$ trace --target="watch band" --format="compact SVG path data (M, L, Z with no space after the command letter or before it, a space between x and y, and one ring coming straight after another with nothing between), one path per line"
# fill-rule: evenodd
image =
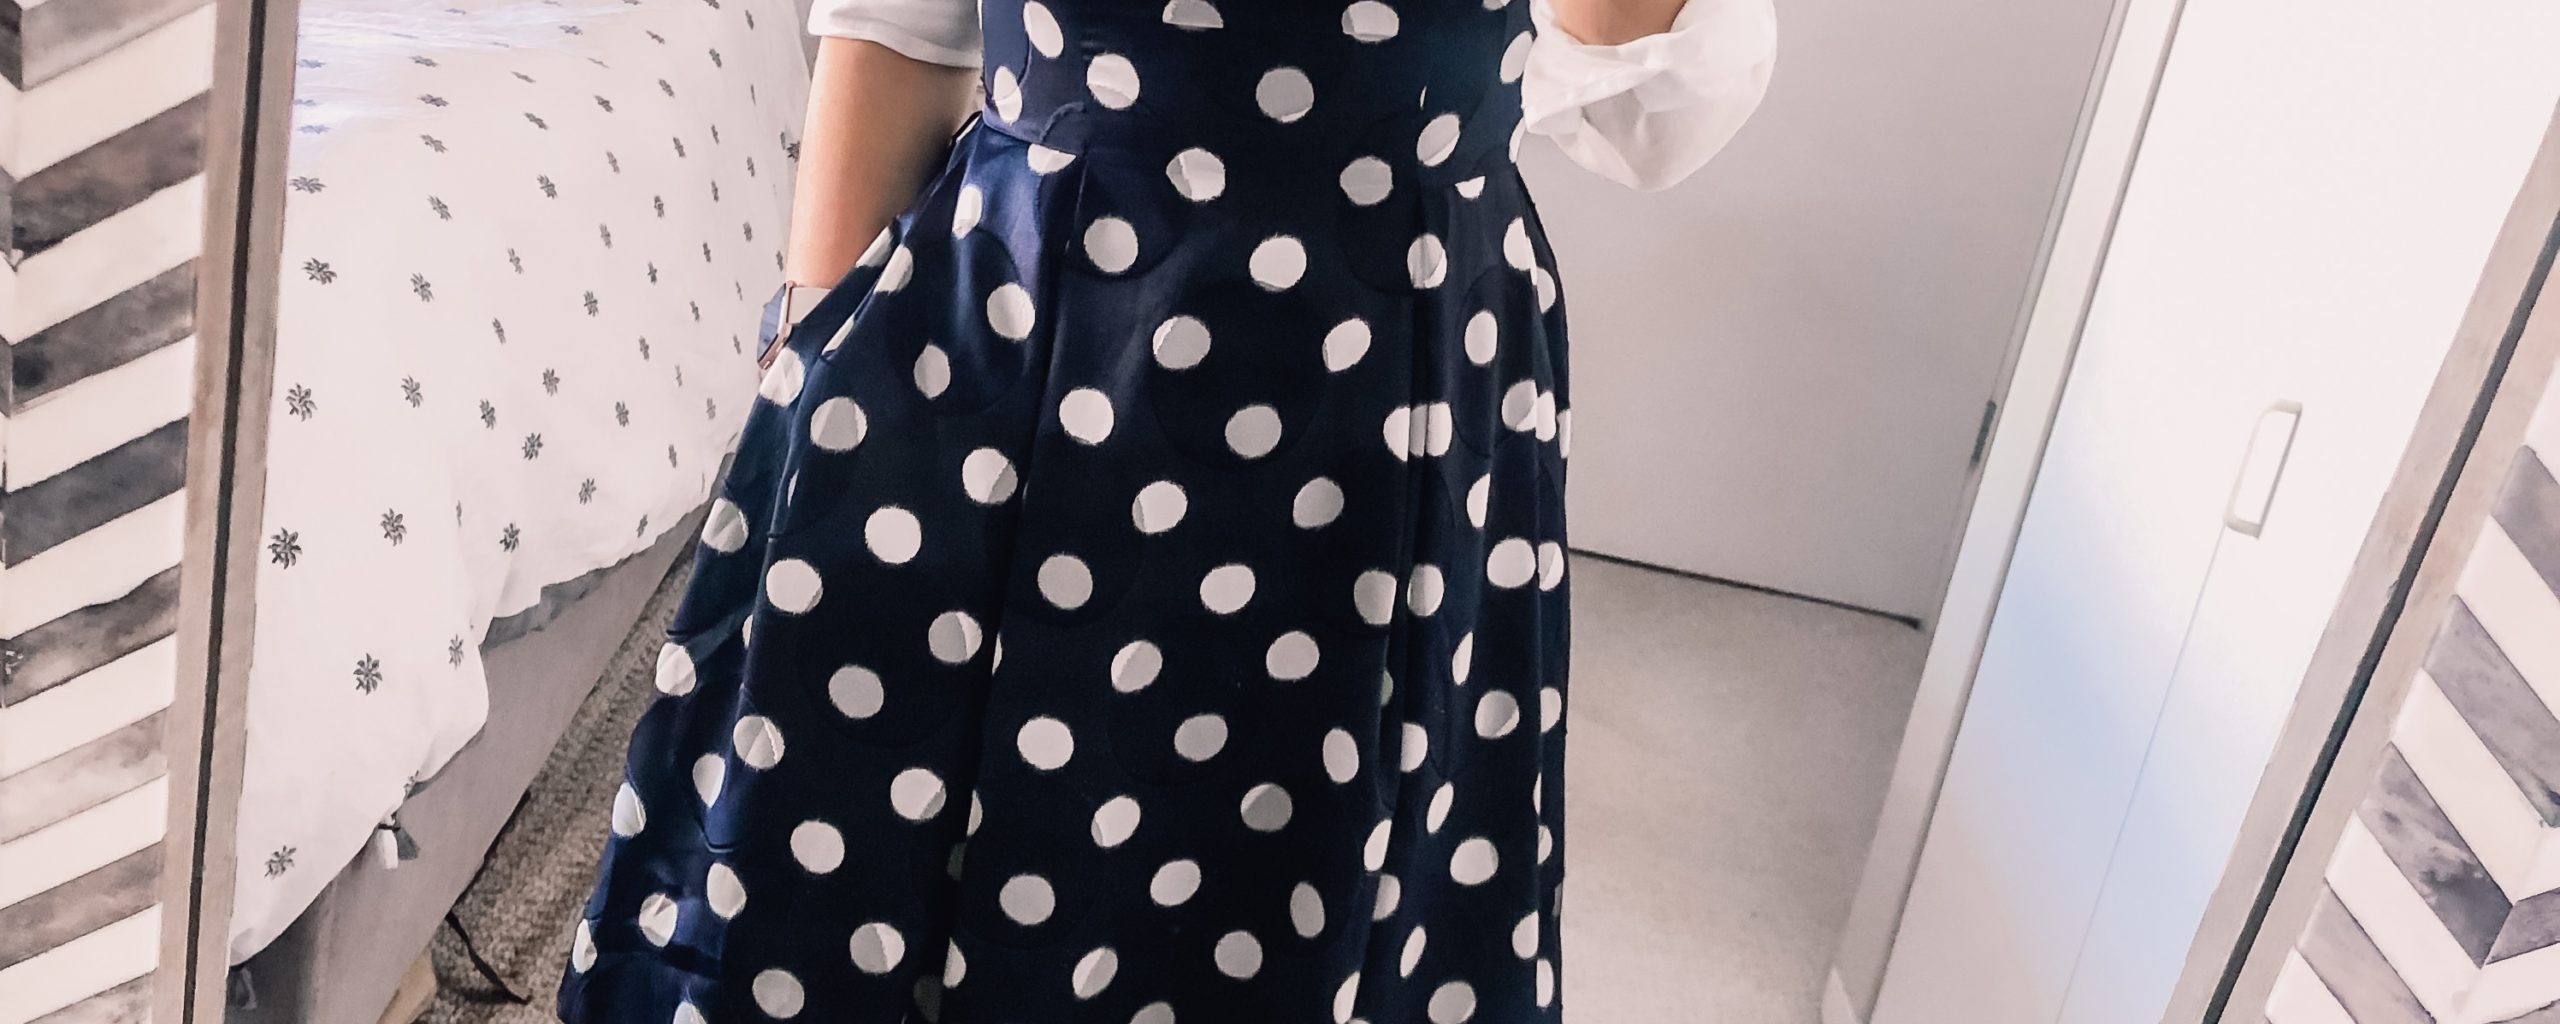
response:
M779 286L765 305L758 332L758 366L769 368L799 322L829 291L821 287L785 282Z

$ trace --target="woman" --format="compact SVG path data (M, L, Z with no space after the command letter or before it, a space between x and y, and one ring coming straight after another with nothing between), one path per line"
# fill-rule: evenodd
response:
M1169 0L986 0L982 16L968 0L821 0L812 25L822 36L786 277L837 284L778 349L659 667L660 700L639 725L598 887L578 930L559 1009L573 1023L934 1020L942 1024L1556 1021L1567 622L1562 487L1568 428L1563 311L1551 256L1512 158L1524 127L1554 136L1579 163L1637 188L1678 181L1727 140L1763 92L1774 31L1765 0ZM954 141L971 66L983 62L984 108Z

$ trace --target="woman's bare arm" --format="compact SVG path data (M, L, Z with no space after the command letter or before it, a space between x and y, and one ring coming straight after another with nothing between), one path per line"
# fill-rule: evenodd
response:
M803 133L784 273L788 283L829 287L848 271L872 239L909 204L937 164L971 97L974 71L913 60L872 41L832 37L821 39Z
M1669 30L1683 6L1684 0L1551 0L1554 24L1582 43L1598 46L1616 45Z

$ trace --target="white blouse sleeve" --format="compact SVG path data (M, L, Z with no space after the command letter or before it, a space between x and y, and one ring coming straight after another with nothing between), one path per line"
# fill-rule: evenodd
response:
M956 67L975 67L981 63L981 27L976 0L814 0L808 27L814 35L869 40L915 60Z
M1776 31L1772 0L1688 0L1668 31L1614 46L1587 45L1555 26L1547 0L1531 0L1537 35L1530 48L1524 84L1525 123L1529 130L1552 137L1573 161L1602 176L1635 189L1653 191L1674 185L1699 169L1735 135L1765 94L1773 63Z

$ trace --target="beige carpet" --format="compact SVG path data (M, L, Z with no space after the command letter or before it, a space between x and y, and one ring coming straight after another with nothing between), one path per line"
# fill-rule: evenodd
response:
M454 909L483 956L530 1004L511 1005L475 971L451 928L441 930L432 946L442 990L421 1020L430 1024L556 1024L552 1001L569 948L571 929L590 890L597 858L606 841L612 800L621 777L630 733L656 693L653 683L655 659L690 572L690 559L681 562L663 583L533 783L516 820L495 846L482 876Z

